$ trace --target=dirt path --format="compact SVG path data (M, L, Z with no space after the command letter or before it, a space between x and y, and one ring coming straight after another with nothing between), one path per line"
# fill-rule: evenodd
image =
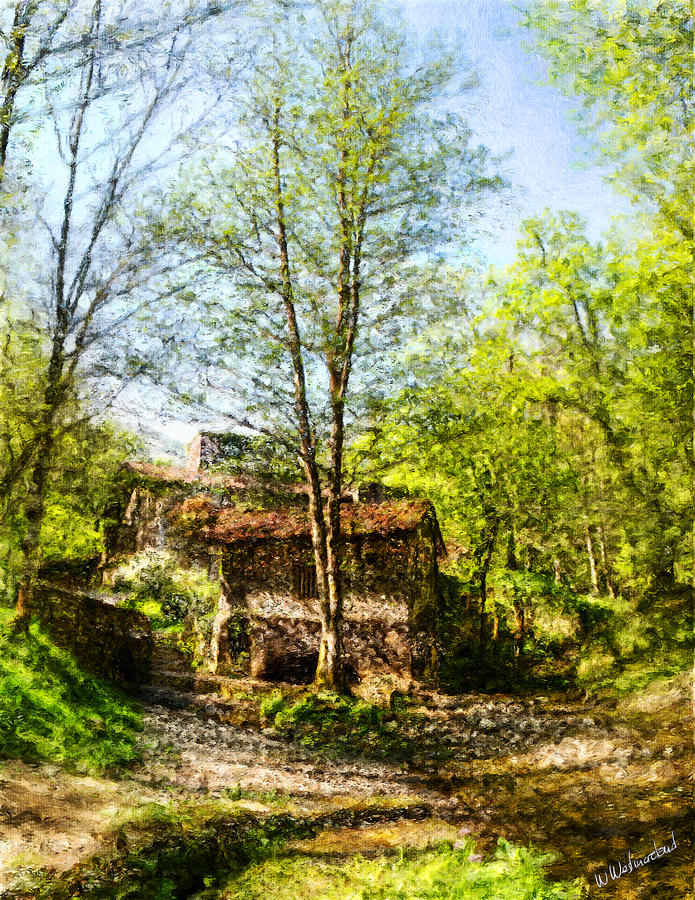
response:
M601 891L594 887L594 896L680 900L691 890L692 846L688 818L691 796L687 780L692 760L688 712L682 684L652 709L595 710L551 698L422 695L419 711L425 717L417 744L422 748L417 765L323 759L259 726L253 683L217 683L215 693L181 692L180 674L172 673L146 699L145 728L140 739L144 759L138 768L120 778L91 778L72 775L55 767L7 763L0 770L0 889L6 888L21 866L48 866L60 871L98 850L109 828L145 803L234 796L261 815L282 801L301 814L354 807L369 801L390 803L399 808L419 806L417 828L403 816L387 828L370 826L368 820L330 829L318 840L356 852L373 853L401 846L419 846L468 832L479 839L483 850L491 850L499 836L564 854L552 872L560 878L592 877L612 860L650 851L653 839L662 844L673 829L679 850L648 868ZM210 680L197 687L209 690Z
M145 763L140 776L146 784L171 787L181 791L219 793L239 786L242 790L283 794L304 801L304 805L343 798L397 797L416 799L438 806L449 803L439 790L425 787L419 780L409 779L406 771L387 764L363 760L335 761L320 759L298 746L280 739L268 729L263 733L202 718L193 711L150 707L145 718Z

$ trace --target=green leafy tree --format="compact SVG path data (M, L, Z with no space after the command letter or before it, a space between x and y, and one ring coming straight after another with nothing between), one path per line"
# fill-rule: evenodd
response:
M408 275L417 269L417 256L429 248L442 249L461 234L461 207L478 201L500 181L486 173L487 152L469 145L470 131L458 116L436 113L436 104L454 75L453 60L445 53L415 62L402 30L388 24L375 4L327 0L308 4L302 12L286 11L270 30L268 20L240 126L236 150L211 161L178 189L161 235L204 257L205 265L195 273L195 295L205 298L207 273L215 296L209 307L219 325L217 339L227 353L226 369L241 356L232 387L265 426L277 424L295 445L309 490L310 515L322 627L316 681L322 685L342 687L342 592L339 561L340 520L346 416L350 385L369 378L370 366L378 373L384 353L421 310Z
M694 339L692 310L693 110L692 71L693 36L692 4L636 1L623 8L574 0L568 4L544 3L533 8L527 19L539 47L549 59L551 77L568 93L578 95L583 102L578 121L595 136L598 153L611 170L609 177L613 186L628 193L640 212L623 232L608 239L603 274L609 306L605 325L612 338L618 366L612 384L605 389L612 398L612 415L618 431L613 437L605 432L631 503L637 502L641 515L627 517L640 523L624 546L623 559L633 573L642 568L643 580L673 583L675 569L685 573L691 555L686 549L693 466L692 412Z
M694 102L693 95L693 5L681 0L634 0L624 5L579 0L553 1L532 5L526 24L532 29L536 44L549 60L551 79L568 93L581 97L583 106L577 118L581 126L594 137L600 157L614 170L613 185L626 191L637 204L650 203L669 224L692 243Z
M553 580L558 555L563 555L562 509L576 489L576 480L567 466L567 454L556 429L556 418L545 405L547 379L542 378L533 358L505 324L481 316L468 332L459 330L459 345L450 347L444 363L437 349L439 335L403 360L408 371L416 372L418 384L374 405L370 428L350 449L352 464L364 477L379 477L387 484L434 500L447 542L458 559L453 568L476 589L479 599L479 642L483 651L488 640L490 605L488 595L489 580L497 581L500 568L543 571ZM512 605L522 640L525 614L520 602Z
M624 577L636 587L656 578L673 581L677 557L684 553L687 517L688 429L687 351L680 357L672 352L684 346L688 320L676 314L678 293L671 280L679 278L673 255L663 257L671 277L661 281L656 255L670 248L652 243L653 256L642 242L632 257L618 238L594 245L588 241L576 216L565 214L527 222L517 261L509 270L501 288L502 313L515 321L518 329L524 332L546 376L547 401L575 415L583 432L572 462L583 484L583 504L576 512L582 522L593 591L598 592L601 564L609 591L616 589L606 544L619 545ZM676 367L665 365L668 358Z

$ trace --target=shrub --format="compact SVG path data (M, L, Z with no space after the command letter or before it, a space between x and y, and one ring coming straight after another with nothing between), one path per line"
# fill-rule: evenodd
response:
M469 839L452 846L449 842L425 851L401 851L399 855L381 855L371 858L356 855L340 860L293 855L277 854L255 864L228 882L224 896L234 900L259 900L266 897L275 900L310 900L319 896L324 900L393 900L411 898L419 900L492 900L499 897L508 900L578 900L582 892L578 883L550 882L545 878L544 869L553 859L552 855L543 855L534 850L513 846L500 838L494 857L485 861L475 851L475 846Z
M308 693L293 702L286 701L279 692L275 692L261 704L261 713L282 736L296 740L301 744L329 755L362 755L379 758L410 759L417 751L416 729L422 724L422 717L413 714L401 704L388 709L354 698L327 691L318 693Z
M150 617L154 628L158 630L181 630L181 625L188 616L196 620L214 615L216 598L220 588L210 580L206 572L199 568L180 568L171 554L165 551L148 550L135 554L126 562L112 572L113 589L127 595L123 602L130 607L140 610Z

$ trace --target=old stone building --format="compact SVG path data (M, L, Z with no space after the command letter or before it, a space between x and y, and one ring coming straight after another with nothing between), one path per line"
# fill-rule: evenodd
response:
M183 566L203 566L220 584L219 604L209 653L211 670L223 674L247 671L254 676L274 680L309 682L316 668L320 629L315 576L306 498L300 489L294 492L267 491L259 501L259 485L244 479L143 465L131 467L130 493L110 528L108 555L113 560L148 548L171 549ZM342 568L345 604L344 637L348 672L354 681L388 676L394 685L406 686L409 681L433 675L436 668L435 624L438 616L437 561L444 548L434 509L428 501L389 499L372 503L355 502L347 495L342 506Z
M376 674L389 674L405 681L434 673L436 658L434 627L438 613L437 556L444 550L433 507L426 501L398 500L371 504L345 503L342 508L342 568L344 595L344 635L347 670L355 681ZM215 660L217 671L230 671L240 653L248 650L251 675L275 680L310 681L316 668L320 630L315 571L308 518L304 507L247 513L232 507L221 510L210 519L203 538L214 548L221 562L220 609L216 623Z

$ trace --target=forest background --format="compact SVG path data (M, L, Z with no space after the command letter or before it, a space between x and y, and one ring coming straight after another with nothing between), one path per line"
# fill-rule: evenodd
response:
M518 679L520 657L585 689L634 687L687 665L692 545L692 20L686 4L646 2L615 9L577 0L533 6L521 17L532 52L544 56L555 88L579 99L575 114L611 189L627 198L625 210L597 237L573 210L549 209L523 221L515 261L489 269L479 261L489 209L502 209L514 194L503 160L479 145L459 109L475 82L462 68L460 43L414 39L385 8L358 4L280 4L272 14L241 3L171 5L152 19L126 6L22 0L4 9L0 154L3 232L0 488L0 575L5 603L22 614L45 562L91 558L102 550L104 511L118 485L121 461L146 453L147 442L119 425L118 406L156 403L172 418L223 423L262 442L261 467L330 491L328 504L313 503L314 545L323 588L325 658L340 632L340 576L331 561L338 537L335 510L344 483L381 481L392 490L433 500L450 554L441 588L448 600L446 677L458 686L477 676ZM324 663L324 681L340 683L339 661Z

